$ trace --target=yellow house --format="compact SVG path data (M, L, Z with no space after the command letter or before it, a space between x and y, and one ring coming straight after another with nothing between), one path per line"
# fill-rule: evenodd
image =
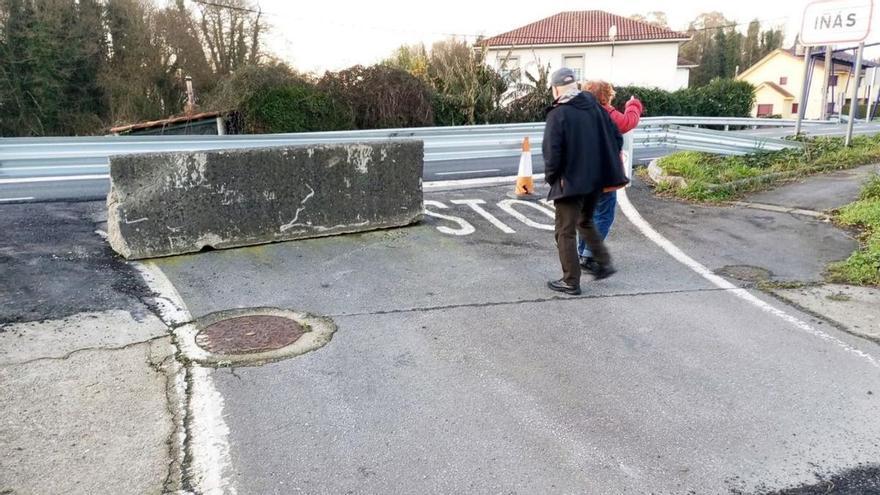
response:
M803 54L799 54L795 49L777 49L737 76L737 80L747 81L756 87L756 103L752 110L752 116L780 116L784 118L795 118L798 112L804 72L803 63ZM838 113L849 100L851 89L850 73L855 62L852 56L838 52L833 55L832 74L827 100L830 113ZM824 63L825 51L821 47L814 50L809 93L805 115L809 119L819 119L821 115L822 83L825 73ZM868 92L866 84L861 80L858 97L864 103ZM873 67L877 65L864 60L863 68Z

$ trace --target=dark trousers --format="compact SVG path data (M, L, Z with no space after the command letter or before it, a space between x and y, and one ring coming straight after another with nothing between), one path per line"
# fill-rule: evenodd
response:
M555 211L555 234L558 251L563 273L563 281L569 285L580 286L581 269L579 263L576 241L577 233L585 241L595 260L602 266L610 264L610 256L604 245L603 240L594 223L593 214L602 191L597 191L588 195L565 198L554 201Z
M617 191L610 191L601 194L596 206L593 217L596 228L602 237L603 241L607 238L615 218L615 213L617 202ZM578 239L578 253L580 257L593 257L592 253L587 248L586 243L580 236Z

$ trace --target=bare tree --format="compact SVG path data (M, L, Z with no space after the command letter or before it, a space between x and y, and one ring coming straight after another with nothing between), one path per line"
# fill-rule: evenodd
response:
M261 11L249 0L225 0L221 2L198 2L200 11L199 32L214 72L219 75L226 75L245 65L254 65L259 63L262 55L261 45L262 37L266 28Z

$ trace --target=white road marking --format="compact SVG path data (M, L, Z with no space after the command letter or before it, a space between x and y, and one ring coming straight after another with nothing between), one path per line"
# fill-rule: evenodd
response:
M728 292L768 313L778 317L801 330L833 344L848 352L863 358L876 368L880 368L880 363L871 355L853 347L839 339L812 327L807 323L775 307L714 273L706 267L687 255L670 241L657 231L642 217L629 200L625 189L618 192L618 203L626 217L641 233L671 256L719 288Z
M230 463L229 429L223 417L223 398L214 385L211 369L193 365L188 371L190 378L188 408L191 438L189 442L192 458L190 474L197 493L212 494L237 494L236 490L228 476ZM135 262L134 266L140 273L151 290L158 294L156 300L160 307L160 315L168 326L177 326L192 321L192 316L177 290L157 265L150 262ZM186 433L181 427L180 444L180 452L185 452ZM178 378L178 389L188 386Z
M465 220L461 218L429 211L426 207L425 214L433 217L443 219L456 223L461 227L458 229L454 229L444 226L438 226L436 227L438 231L445 234L461 236L473 234L475 231L475 227ZM439 201L425 200L424 203L425 206L430 206L442 209L448 209L448 206Z
M487 220L504 233L511 234L517 232L502 222L496 217L484 209L480 205L486 204L486 201L479 199L467 199L465 200L451 200L452 204L462 205L466 205L468 206L481 216Z
M511 199L506 199L498 202L498 207L526 225L533 228L551 231L555 230L554 224L544 224L536 222L527 217L515 209L513 205L523 205L535 209L551 218L555 218L555 213L537 203L527 201Z
M496 172L500 171L500 169L487 169L483 170L466 171L448 172L438 172L434 175L440 176L459 175L477 174L481 173Z
M510 184L512 190L515 185L517 176L506 176L504 177L476 178L472 179L460 179L454 180L432 181L424 182L423 187L424 190L453 189L463 187L476 187L500 184ZM543 175L533 175L533 177L536 181L545 179Z
M55 176L22 178L0 179L0 184L14 184L27 183L50 182L78 181L85 180L100 180L109 179L109 174L94 174L92 175Z
M23 201L27 201L35 199L34 197L20 197L16 198L0 198L0 202L4 202Z

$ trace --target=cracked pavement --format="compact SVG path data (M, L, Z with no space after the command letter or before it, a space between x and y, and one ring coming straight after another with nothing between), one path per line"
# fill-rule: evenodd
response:
M609 243L619 274L597 283L585 276L583 297L558 297L543 285L559 271L547 212L519 204L502 206L508 186L426 192L432 214L416 227L165 258L155 262L185 301L187 320L234 308L276 307L331 317L339 328L329 344L311 353L262 366L217 369L194 366L174 348L170 329L186 322L160 317L156 296L132 266L118 260L94 231L101 228L103 203L7 205L0 208L0 231L19 231L0 247L0 391L5 399L0 409L0 493L162 493L181 489L198 493L452 493L824 493L830 483L853 491L879 489L880 425L870 419L880 414L880 371L857 353L880 357L878 344L841 331L818 315L808 314L755 290L753 280L731 281L821 332L814 335L733 296L669 257L620 215ZM662 233L714 272L741 273L729 267L759 267L777 281L818 279L825 262L847 256L854 241L828 223L775 212L702 207L656 199L638 185L629 191L637 209ZM207 444L197 423L208 416L223 422L222 444ZM206 487L205 469L217 474Z

